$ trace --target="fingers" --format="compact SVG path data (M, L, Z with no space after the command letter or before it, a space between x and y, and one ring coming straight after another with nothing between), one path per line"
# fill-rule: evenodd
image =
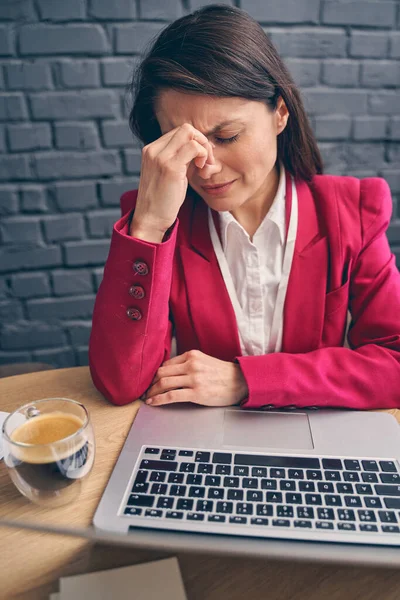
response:
M167 377L171 377L185 375L188 373L185 367L185 363L181 362L182 363L173 364L165 366L161 366L156 373L152 382L152 386L156 383L162 378Z
M172 390L176 390L180 388L188 388L190 385L190 378L185 375L177 375L179 376L167 377L162 377L155 383L151 386L147 392L147 398L151 398L155 396Z
M208 138L188 123L185 124L174 130L174 134L169 137L170 132L165 136L169 136L167 142L158 152L163 155L162 158L166 160L173 160L176 156L178 160L181 156L184 164L188 164L192 159L198 159L195 164L202 169L207 161L214 163L213 146L209 141ZM185 148L184 152L181 151Z
M146 400L146 404L150 404L152 406L160 406L168 404L183 402L193 402L193 394L192 390L188 389L179 389L170 391L163 394L157 395L150 398Z

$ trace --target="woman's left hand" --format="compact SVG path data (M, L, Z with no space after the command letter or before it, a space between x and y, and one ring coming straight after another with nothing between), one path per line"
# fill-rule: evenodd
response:
M228 406L238 404L248 395L248 387L239 364L220 360L205 354L197 350L192 350L166 361L158 370L151 386L148 390L146 396L146 404L157 406L178 402L190 402L210 406Z

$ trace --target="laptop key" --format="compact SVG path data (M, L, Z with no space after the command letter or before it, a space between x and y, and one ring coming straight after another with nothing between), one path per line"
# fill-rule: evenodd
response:
M283 501L282 498L282 493L278 492L267 492L266 495L266 500L267 502L280 503Z
M162 510L152 509L146 509L145 514L145 516L156 517L162 517Z
M170 490L170 492L169 492L171 496L185 496L187 486L183 485L171 485Z
M127 515L134 516L138 516L142 514L142 508L134 507L127 507L126 509L125 507L124 514Z
M365 494L371 495L374 493L370 484L357 484L355 485L357 493L361 495L367 495Z
M382 504L380 498L376 497L364 497L364 501L366 506L369 508L381 508L382 506Z
M213 510L213 501L209 500L198 500L197 502L196 509L197 511L208 512L212 512Z
M256 511L257 515L262 516L273 516L273 506L269 504L257 504L256 507Z
M205 516L204 514L200 513L188 513L186 516L187 520L196 521L203 521Z
M240 481L239 477L224 477L224 479L223 483L224 487L235 488L239 487Z
M229 500L236 500L238 501L243 500L244 494L243 490L237 489L228 489L227 498Z
M324 498L325 500L325 504L328 506L342 506L342 500L340 495L330 495L326 494Z
M156 455L160 453L160 449L159 448L151 447L147 447L144 452L146 454L151 454Z
M280 483L280 490L285 491L295 491L296 489L296 483L295 481L287 480L281 480Z
M250 522L253 525L267 526L269 524L269 520L265 518L259 517L253 517Z
M338 529L340 530L351 531L355 531L356 529L356 527L354 523L346 522L339 522L338 525Z
M335 518L333 509L329 508L318 508L317 511L318 519L334 520Z
M300 469L289 469L288 471L288 475L289 479L303 479L304 477L304 471Z
M226 502L219 501L216 505L216 511L217 513L230 514L233 512L233 503L231 502Z
M357 460L344 460L345 469L348 471L361 471L361 467L359 461Z
M216 514L214 515L208 515L208 521L211 522L224 522L226 521L226 517L224 515Z
M195 469L195 463L183 462L180 466L180 472L189 473L193 473Z
M150 494L165 495L167 492L167 484L153 483L150 492L152 493Z
M267 468L265 467L253 467L251 473L253 478L254 477L267 477Z
M328 521L317 521L315 524L317 529L333 530L334 528L334 524Z
M367 471L371 471L378 472L379 470L379 468L377 462L374 460L362 460L361 462L364 470Z
M149 484L147 483L136 483L136 481L132 488L132 493L146 493L148 490Z
M152 471L150 474L150 481L155 482L164 482L166 478L167 474L166 472L162 471Z
M230 475L231 473L231 467L228 465L222 464L218 464L217 466L216 464L216 469L215 471L217 475Z
M247 524L247 518L242 516L231 516L229 520L230 523L235 524Z
M378 528L376 525L368 523L361 523L359 526L360 531L367 532L378 532Z
M341 478L341 473L338 471L325 471L325 479L328 481L341 481L342 477Z
M260 491L248 490L246 496L246 500L249 502L262 502L263 498L263 492Z
M135 482L136 483L144 483L147 481L147 477L149 473L149 471L145 470L139 470L136 475ZM165 476L165 473L162 474Z
M278 527L290 527L290 521L291 520L279 518L281 519L273 519L272 521L272 525Z
M354 493L354 489L352 484L350 483L339 483L336 485L337 491L338 493L343 494L352 494Z
M400 485L381 485L377 484L376 486L375 484L375 493L379 495L390 496L400 496Z
M225 464L230 465L232 462L232 454L230 453L215 452L213 453L212 462L214 463Z
M400 531L399 527L394 525L383 525L382 527L382 531L385 533L399 533Z
M310 507L304 506L300 507L297 507L297 515L299 519L313 519L314 517L314 509Z
M337 512L339 520L344 521L355 521L356 519L354 511L350 509L338 509Z
M311 505L322 505L322 498L320 494L305 494L305 500L306 504Z
M261 479L261 487L262 489L275 490L277 489L277 480L275 479Z
M201 487L191 486L189 489L189 494L188 492L189 497L192 497L203 498L205 494L205 487Z
M400 509L400 498L393 497L391 498L383 498L384 503L386 507L386 508L395 509Z
M245 466L235 466L234 469L234 475L237 476L248 476L249 474L249 468Z
M366 510L359 510L357 511L360 521L376 522L376 517L374 511Z
M290 518L294 516L293 509L293 507L284 505L278 505L276 509L276 516L279 517L286 517Z
M400 483L400 474L398 473L384 473L380 474L381 483L392 484L396 484Z
M271 468L270 469L270 477L273 478L284 478L286 477L286 473L285 469Z
M177 510L192 510L193 508L194 501L192 499L186 498L179 498L176 506Z
M191 450L180 450L179 452L179 456L188 457L190 457L194 455L194 452Z
M368 483L376 483L378 482L378 478L375 472L362 472L361 475L362 481ZM390 481L385 481L381 479L382 483L393 483ZM382 474L381 477L382 479Z
M186 484L195 485L197 486L202 485L203 481L203 476L198 474L188 474L186 480Z
M358 472L354 472L347 471L343 472L343 477L345 481L352 482L356 482L360 481L359 473Z
M301 528L311 528L312 526L311 521L307 520L295 520L294 523L294 527Z
M322 480L323 477L322 472L321 470L307 470L306 473L307 479L310 480Z
M320 462L318 458L298 457L283 456L275 455L269 456L246 454L238 454L235 455L234 462L237 465L262 466L266 466L284 468L301 468L320 469Z
M236 513L240 515L252 515L253 513L253 505L250 503L237 503L236 506Z
M207 475L205 478L205 485L208 486L220 486L221 482L221 477L219 476L213 476Z
M175 499L171 497L159 497L157 503L157 508L165 508L170 509L174 506L173 505Z
M381 522L386 523L397 523L397 518L394 512L392 511L380 511L382 510L378 511L379 517Z
M128 500L128 506L152 507L154 503L155 497L150 495L143 495L131 494Z
M381 470L385 472L397 472L396 464L392 461L381 461L379 462Z
M171 519L183 519L184 512L174 511L167 511L165 517Z
M160 460L143 459L140 465L140 469L158 470L163 471L177 471L178 463L174 461Z
M160 458L162 460L174 461L176 456L176 450L167 449L163 449L161 453Z
M343 468L342 462L340 459L336 459L324 458L326 459L322 459L322 465L324 469L335 470L342 470Z
M248 478L244 477L242 481L242 485L244 489L245 488L258 489L258 479L256 478Z
M210 460L210 452L198 451L197 450L195 457L195 462L206 463L208 463Z
M215 499L223 499L225 491L224 488L209 488L208 491L208 498Z
M286 501L286 503L291 504L300 504L303 502L302 495L303 494L297 493L286 493L285 497Z
M314 482L310 481L300 481L299 484L299 490L305 492L314 492L315 490L315 486Z
M362 505L361 498L360 498L357 496L344 496L344 499L346 506L353 507L361 507Z
M322 493L334 493L334 487L332 483L331 482L327 482L319 481L317 484L318 491Z
M168 482L171 483L179 484L183 483L184 479L184 474L182 473L170 473L168 477Z
M213 465L209 463L198 463L197 472L197 473L204 474L212 474L213 472Z

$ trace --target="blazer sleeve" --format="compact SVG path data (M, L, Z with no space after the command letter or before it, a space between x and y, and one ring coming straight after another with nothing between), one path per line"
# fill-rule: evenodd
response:
M350 276L350 309L352 321L348 336L349 348L336 347L324 348L304 354L277 353L268 355L237 358L244 374L249 388L249 396L242 404L243 408L280 407L289 405L297 407L344 407L354 409L400 408L400 275L395 264L395 258L391 253L385 232L390 220L392 205L389 187L384 180L376 178L361 181L360 192L360 215L362 244Z
M122 212L127 212L114 226L109 253L105 266L103 279L97 294L94 309L91 335L89 345L89 364L93 382L97 389L109 400L115 404L123 405L140 398L150 385L157 370L164 360L169 358L172 333L172 325L169 319L169 300L171 285L174 252L178 225L178 220L170 231L168 239L161 243L151 243L131 237L128 232L132 206L125 195L121 199ZM136 299L128 292L132 286L140 286L144 292L144 298ZM135 309L135 319L130 318L127 313L128 309ZM139 273L135 269L135 263L141 263L142 268Z

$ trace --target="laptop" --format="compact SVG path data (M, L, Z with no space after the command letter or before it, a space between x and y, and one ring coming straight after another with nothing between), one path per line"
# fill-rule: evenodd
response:
M118 534L132 540L132 544L183 550L231 554L367 563L400 564L400 428L395 418L388 413L339 410L304 410L246 411L237 407L212 408L189 404L175 404L161 407L142 406L131 428L94 517L94 526L98 534Z

